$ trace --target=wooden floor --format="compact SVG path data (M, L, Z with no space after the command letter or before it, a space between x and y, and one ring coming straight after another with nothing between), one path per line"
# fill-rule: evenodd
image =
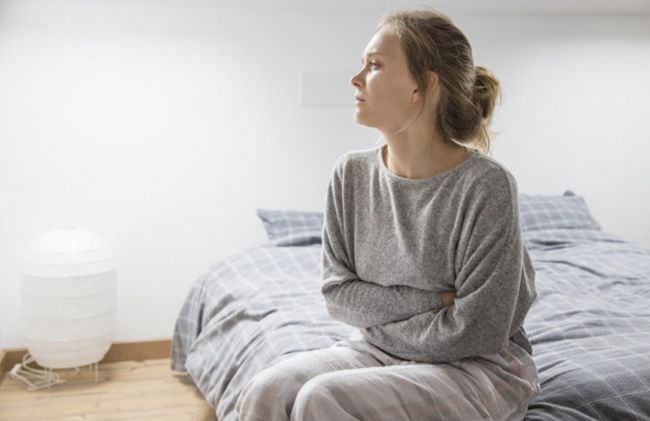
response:
M99 363L98 383L95 382L95 372L86 367L80 368L79 373L75 369L53 370L66 383L30 392L26 390L27 385L14 379L7 372L0 386L0 420L20 421L25 420L55 420L59 421L96 420L216 420L214 412L186 374L175 372L170 369L170 359Z

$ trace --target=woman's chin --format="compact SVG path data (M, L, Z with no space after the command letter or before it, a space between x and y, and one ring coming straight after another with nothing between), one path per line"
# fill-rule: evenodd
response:
M376 128L376 126L362 119L355 118L355 120L357 124L365 126L371 128Z
M354 114L354 119L356 122L357 123L363 125L368 125L368 122L366 118L357 110Z

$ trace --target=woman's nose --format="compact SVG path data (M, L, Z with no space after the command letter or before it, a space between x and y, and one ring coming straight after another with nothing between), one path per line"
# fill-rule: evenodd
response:
M353 75L350 80L352 85L355 87L359 88L361 85L359 78L359 74L358 73L354 75Z

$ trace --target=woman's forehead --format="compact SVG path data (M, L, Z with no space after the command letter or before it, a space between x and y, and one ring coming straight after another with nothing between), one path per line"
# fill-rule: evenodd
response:
M382 56L394 57L398 57L401 49L397 37L390 33L380 29L372 38L369 42L364 53L365 56L368 57L374 54L378 54Z

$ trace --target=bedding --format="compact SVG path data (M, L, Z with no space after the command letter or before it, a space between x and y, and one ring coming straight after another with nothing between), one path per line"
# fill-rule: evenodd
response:
M603 231L591 216L585 203L564 208L566 196L577 197L571 192L562 196L520 198L522 221L534 213L534 222L521 231L535 267L538 297L527 316L524 326L533 347L533 357L539 369L541 392L530 403L525 420L650 420L650 250ZM355 328L330 318L320 291L320 243L286 240L245 249L222 258L194 281L177 317L172 343L171 366L174 371L187 372L221 421L238 420L234 408L239 392L249 379L264 368L297 352L328 347L351 334ZM527 200L532 207L521 206Z
M519 194L519 200L522 232L526 231L563 228L570 229L582 229L601 230L601 227L590 212L588 207L584 198L576 194L570 190L566 190L562 196L552 195L541 195Z
M324 220L324 213L320 211L275 210L259 208L255 211L263 223L266 234L271 243L276 246L288 246L307 245L320 243Z

